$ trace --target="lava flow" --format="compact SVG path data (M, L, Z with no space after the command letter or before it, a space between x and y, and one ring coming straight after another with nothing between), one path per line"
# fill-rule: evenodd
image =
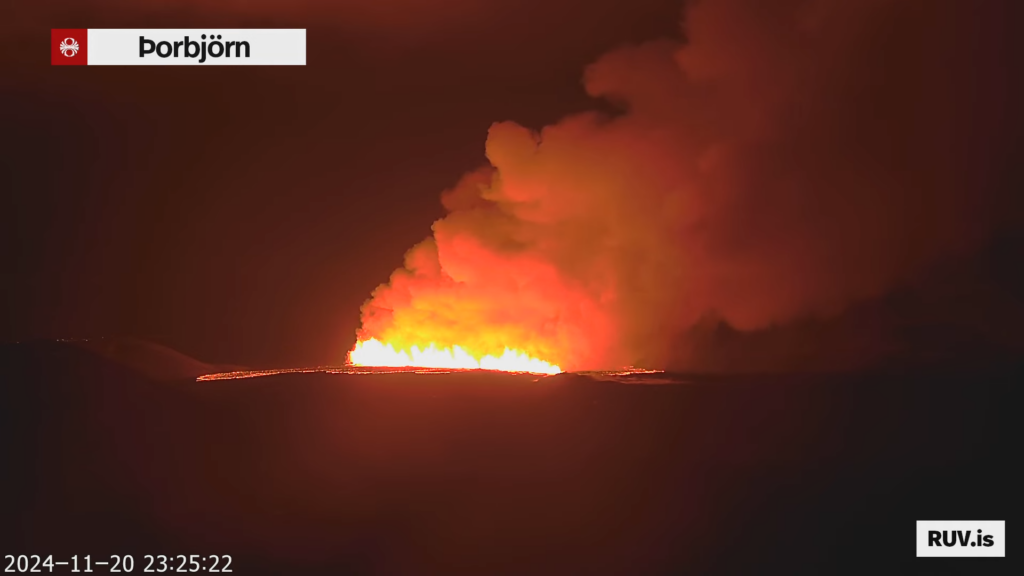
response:
M433 343L422 349L414 345L407 350L396 350L392 344L385 344L374 338L358 342L349 355L349 363L354 366L377 367L413 367L459 369L477 369L513 372L544 374L557 374L562 372L559 366L534 358L523 352L506 348L501 356L487 355L477 358L459 346L439 348Z

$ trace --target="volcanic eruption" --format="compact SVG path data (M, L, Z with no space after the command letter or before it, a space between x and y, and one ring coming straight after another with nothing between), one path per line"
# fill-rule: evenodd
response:
M467 175L441 197L448 214L433 224L433 235L408 251L403 265L365 303L351 364L474 367L542 372L666 365L681 334L711 313L738 330L755 330L809 315L832 316L854 301L878 295L944 256L971 249L983 241L996 213L985 186L996 162L1003 79L983 62L998 43L975 24L998 7L874 0L864 2L712 0L692 4L685 13L682 38L624 47L603 56L585 71L584 90L605 105L535 131L509 121L492 125L485 146L489 165ZM963 31L953 42L950 29Z

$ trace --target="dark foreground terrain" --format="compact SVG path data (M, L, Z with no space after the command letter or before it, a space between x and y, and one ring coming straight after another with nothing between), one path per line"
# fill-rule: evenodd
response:
M679 379L680 385L630 385L571 375L542 379L489 373L361 375L295 374L232 381L154 380L90 350L56 342L2 346L2 472L0 553L7 554L135 556L135 573L143 573L145 555L231 554L235 574L945 574L1021 573L1012 568L1022 552L1016 500L1020 495L1020 366L936 373ZM915 559L913 521L922 519L1007 519L1007 559Z

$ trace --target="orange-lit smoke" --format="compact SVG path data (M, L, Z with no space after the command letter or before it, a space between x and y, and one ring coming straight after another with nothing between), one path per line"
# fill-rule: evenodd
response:
M666 40L620 49L601 57L585 74L586 91L619 107L621 114L584 113L536 131L508 122L492 125L485 146L490 166L468 175L441 198L449 214L433 225L433 236L409 250L404 263L364 306L359 341L375 338L398 349L459 346L477 358L512 348L570 370L664 365L672 355L672 340L704 315L713 312L741 330L763 327L802 315L836 313L851 301L880 293L941 255L967 248L980 239L990 219L983 189L992 132L998 121L998 77L982 67L988 31L977 24L995 16L978 7L962 13L954 4L892 1L703 0L686 12L683 42Z

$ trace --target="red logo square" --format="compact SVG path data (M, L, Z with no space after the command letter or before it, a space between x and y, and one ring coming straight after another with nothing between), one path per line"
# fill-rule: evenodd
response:
M87 29L51 29L51 65L84 65L88 64L87 51L87 45L88 33Z

